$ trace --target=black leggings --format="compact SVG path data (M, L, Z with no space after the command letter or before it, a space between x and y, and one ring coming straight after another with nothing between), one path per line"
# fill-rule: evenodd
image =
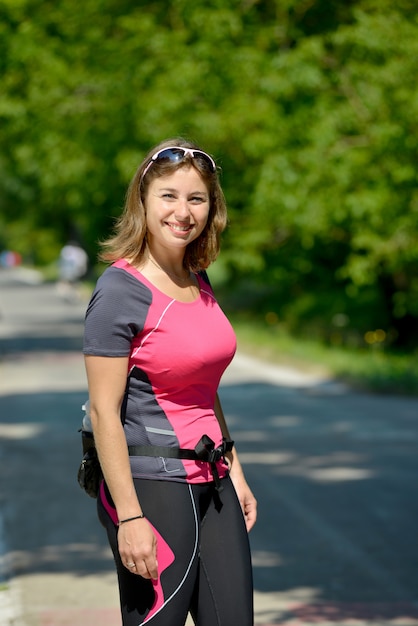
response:
M157 536L158 544L159 579L153 582L131 573L122 564L117 545L117 528L114 508L107 488L103 484L98 500L98 511L100 520L106 529L116 564L118 576L123 626L139 626L146 623L152 626L184 626L189 611L197 626L253 626L253 599L252 572L248 537L240 505L230 478L222 479L223 490L219 495L212 483L195 485L174 482L134 479L136 490L147 519L152 525Z

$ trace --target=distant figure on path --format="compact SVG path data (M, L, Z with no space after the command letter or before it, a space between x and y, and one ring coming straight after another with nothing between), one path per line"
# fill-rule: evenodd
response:
M84 249L76 242L70 240L61 250L59 260L59 276L58 291L66 300L78 300L78 293L77 284L86 273L88 268L88 256Z

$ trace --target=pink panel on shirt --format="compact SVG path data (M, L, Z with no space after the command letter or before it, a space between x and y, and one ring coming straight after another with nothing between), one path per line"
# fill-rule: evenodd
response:
M143 331L134 339L129 367L137 367L148 375L154 396L173 430L181 448L193 449L204 434L209 436L218 447L222 441L222 434L219 423L214 413L214 401L222 374L232 359L236 348L235 335L230 323L217 303L210 286L197 274L201 294L194 302L186 303L177 301L163 293L126 261L118 261L115 266L125 270L149 288L152 294L152 303L148 311ZM205 482L213 479L208 464L185 460L184 465L187 475L186 482ZM225 465L219 464L220 476L225 475ZM127 415L127 420L141 419L133 415Z

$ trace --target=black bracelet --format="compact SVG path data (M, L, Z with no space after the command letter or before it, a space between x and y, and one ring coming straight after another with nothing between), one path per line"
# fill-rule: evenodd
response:
M145 518L145 515L143 514L132 517L122 520L121 519L118 523L118 527L119 526L127 522L129 522L137 519L141 519Z

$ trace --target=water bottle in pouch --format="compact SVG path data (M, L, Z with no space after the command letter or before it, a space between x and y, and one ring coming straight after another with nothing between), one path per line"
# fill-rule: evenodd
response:
M82 422L82 428L80 429L82 437L82 442L83 458L79 467L77 477L80 487L85 490L87 494L96 499L102 478L102 474L99 461L97 456L89 410L89 399L82 405L82 409L85 413Z
M94 446L93 430L90 415L90 404L88 398L82 406L82 410L84 411L84 416L82 422L81 435L82 433L82 441L83 455Z

